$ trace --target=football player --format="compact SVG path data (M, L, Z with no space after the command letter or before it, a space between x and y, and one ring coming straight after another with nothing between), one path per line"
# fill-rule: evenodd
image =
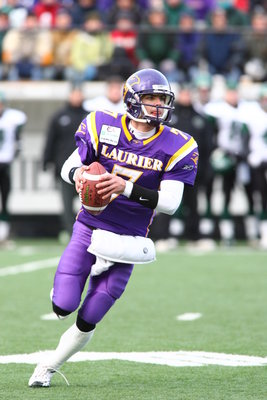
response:
M5 243L9 236L10 228L10 217L8 209L8 203L11 187L10 167L14 159L18 154L20 149L20 133L27 121L27 117L25 113L19 110L8 107L6 103L5 93L0 92L0 194L1 198L0 219L0 243Z
M84 180L83 173L93 161L99 161L109 173L101 177L101 181L98 185L98 192L104 199L112 194L112 200L103 212L96 216L89 213L82 207L78 213L71 238L60 260L54 279L52 303L54 311L59 318L64 318L78 309L76 322L63 334L52 356L38 364L29 382L30 387L45 387L50 386L51 377L72 355L82 349L91 339L98 324L124 291L133 270L135 254L130 258L128 253L133 253L133 247L126 249L119 262L115 261L109 269L96 276L92 274L92 269L98 258L88 248L93 240L95 232L113 232L115 242L120 244L120 237L132 244L131 238L138 237L146 240L155 212L173 214L179 206L182 199L184 184L193 185L196 177L198 156L197 143L189 134L163 125L170 120L173 109L174 95L165 76L155 69L143 69L128 77L123 89L123 98L126 114L119 114L108 110L92 112L82 121L75 135L77 148L66 161L62 168L62 178L70 184L75 184L77 192L81 190ZM83 289L91 272L90 281L86 296L80 306ZM111 242L109 250L111 254L116 250Z
M240 109L242 102L240 98L237 82L229 80L226 84L224 98L218 101L212 100L204 106L204 111L208 117L212 118L217 128L217 136L215 148L211 155L211 164L215 173L222 177L222 181L224 197L223 209L219 221L219 229L222 243L226 245L231 245L235 238L235 228L234 223L230 209L231 198L236 182L243 186L248 204L248 216L252 213L253 207L252 190L250 173L250 169L246 160L248 148L249 132L244 116Z
M256 220L254 223L255 236L260 238L259 243L259 247L267 250L267 169L267 84L263 83L260 88L258 99L254 101L243 102L241 110L248 126L250 134L248 153L248 162L251 168L253 188L253 194L255 191L258 195L258 204L254 206L254 216Z

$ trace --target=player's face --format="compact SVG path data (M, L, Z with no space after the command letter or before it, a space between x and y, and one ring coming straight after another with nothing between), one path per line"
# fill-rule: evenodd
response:
M234 107L237 105L239 99L238 92L236 90L228 89L225 94L225 99L228 103Z
M164 109L160 108L155 108L165 106L166 102L166 95L162 94L148 94L143 96L142 97L142 103L144 106L148 115L155 117L160 116L160 117L163 115Z
M204 88L199 88L198 91L198 96L199 100L202 104L206 104L210 99L210 89L206 88L202 87Z
M77 107L81 106L82 103L84 99L83 94L79 89L75 89L77 90L73 90L70 94L69 99L70 104L72 104L72 106Z
M178 95L178 101L181 105L188 106L192 103L192 98L191 93L189 89L181 89Z

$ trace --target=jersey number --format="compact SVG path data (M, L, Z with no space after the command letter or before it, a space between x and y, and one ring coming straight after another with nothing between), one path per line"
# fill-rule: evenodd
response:
M110 173L117 175L128 178L129 181L133 182L133 183L137 181L143 173L142 171L139 171L128 168L115 164L113 167L112 172ZM117 194L113 194L112 196L112 200L113 200L120 195Z

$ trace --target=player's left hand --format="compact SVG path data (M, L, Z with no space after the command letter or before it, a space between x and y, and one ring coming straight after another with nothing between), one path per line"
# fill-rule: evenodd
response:
M123 193L125 189L126 183L124 179L116 175L107 173L107 174L102 175L99 180L101 182L96 185L96 188L98 189L98 193L104 200L113 194L119 194Z

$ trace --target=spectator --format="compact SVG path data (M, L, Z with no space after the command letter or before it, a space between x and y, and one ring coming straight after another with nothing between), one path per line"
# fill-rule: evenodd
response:
M78 0L74 2L74 3L71 7L70 11L72 16L73 22L74 27L79 28L83 27L89 14L93 12L97 12L97 7L96 3L98 3L94 0Z
M12 9L17 5L18 1L19 0L3 0L3 2L2 0L0 4L1 10L1 11L6 12L7 12Z
M0 6L1 6L0 10L5 13L8 14L17 6L18 0L8 0L4 2L1 2Z
M127 12L122 12L118 14L115 26L115 29L111 31L111 39L114 45L114 51L111 63L112 72L121 75L125 79L134 72L138 63L136 55L137 33L131 15Z
M171 26L177 26L180 17L182 13L186 11L190 11L189 7L187 7L187 6L183 0L165 0L164 3L164 11L166 15L166 24L167 24Z
M195 19L193 13L190 11L186 11L181 13L178 25L180 32L176 35L174 47L179 55L178 64L178 70L179 74L178 79L179 82L193 81L198 71L199 56L200 46L200 37L199 33L195 31Z
M8 31L3 40L3 62L7 65L8 71L8 80L29 79L37 80L42 79L51 79L52 75L52 36L50 31L46 30L39 30L37 16L31 13L27 16L22 29L12 29Z
M248 26L250 25L248 15L237 8L236 8L235 4L235 0L218 0L217 2L217 6L225 10L226 16L228 23L228 25L233 27L240 26Z
M118 15L116 20L115 29L111 31L111 38L115 46L124 48L128 57L131 61L134 66L136 66L138 62L136 55L137 34L136 30L131 14L127 13L122 13L121 11Z
M114 47L109 34L102 29L104 29L104 25L98 13L91 13L87 18L84 25L84 31L79 31L73 40L71 52L70 79L77 82L88 80L101 79L108 75L109 67Z
M258 7L263 8L266 13L267 11L267 0L251 0L250 3L250 11L254 12Z
M208 65L209 71L212 75L216 74L220 74L229 79L238 81L241 75L244 61L244 44L241 35L234 33L229 33L226 12L221 9L217 9L212 12L211 21L213 32L206 33L203 37L202 50L202 56Z
M46 140L43 157L43 167L45 171L52 166L54 169L55 179L60 190L63 205L63 209L61 217L61 224L60 239L70 235L72 231L72 227L75 219L75 215L73 209L73 201L77 196L77 194L73 187L61 180L60 173L63 164L68 155L76 148L74 134L80 123L85 117L87 114L82 105L84 99L82 91L80 88L74 87L70 91L67 103L59 110L54 113L49 121Z
M246 51L245 57L246 61L244 67L245 72L253 81L258 82L264 82L267 78L267 43L266 39L267 21L267 16L266 12L261 9L256 9L252 15L251 24L252 32L250 31L245 37L245 47Z
M207 17L213 10L216 6L216 0L185 0L185 3L194 14L196 20L197 26L204 27L206 26L206 19Z
M146 30L141 32L138 37L138 40L136 52L139 60L139 69L148 68L155 68L160 70L167 78L170 82L177 81L178 79L177 63L179 55L174 47L174 34L163 32L166 24L166 16L163 10L159 9L151 9L148 14Z
M1 7L0 11L5 13L8 14L9 23L10 27L15 28L19 28L22 26L27 15L27 9L17 0L7 0L6 4L5 5Z
M118 113L124 113L124 106L122 96L122 89L123 81L122 77L118 76L110 76L106 81L106 94L97 97L92 99L85 100L83 104L84 109L88 112L95 111L98 109L106 110Z
M77 32L75 29L71 29L72 27L72 17L68 10L64 9L60 9L56 16L55 24L55 28L52 32L53 48L53 69L54 67L53 78L56 79L68 79L70 74L69 70L70 66L70 60L72 44Z
M13 161L18 154L20 149L20 134L21 130L27 121L27 117L25 113L16 109L9 108L6 104L5 95L1 91L0 96L0 130L1 134L0 139L0 193L1 197L0 228L0 243L4 242L8 239L10 231L10 215L8 209L8 203L11 187L11 183L10 168Z
M107 13L105 17L106 24L109 25L114 26L116 23L117 17L119 13L124 12L130 13L134 24L138 25L142 21L143 15L141 9L137 3L133 0L115 0L114 4Z
M39 0L35 6L34 6L33 10L37 17L38 18L39 26L43 28L51 28L55 26L56 15L60 7L57 0Z
M234 0L234 4L233 2L235 8L241 11L246 14L250 13L249 12L250 7L250 3L253 3L253 1L247 0Z

